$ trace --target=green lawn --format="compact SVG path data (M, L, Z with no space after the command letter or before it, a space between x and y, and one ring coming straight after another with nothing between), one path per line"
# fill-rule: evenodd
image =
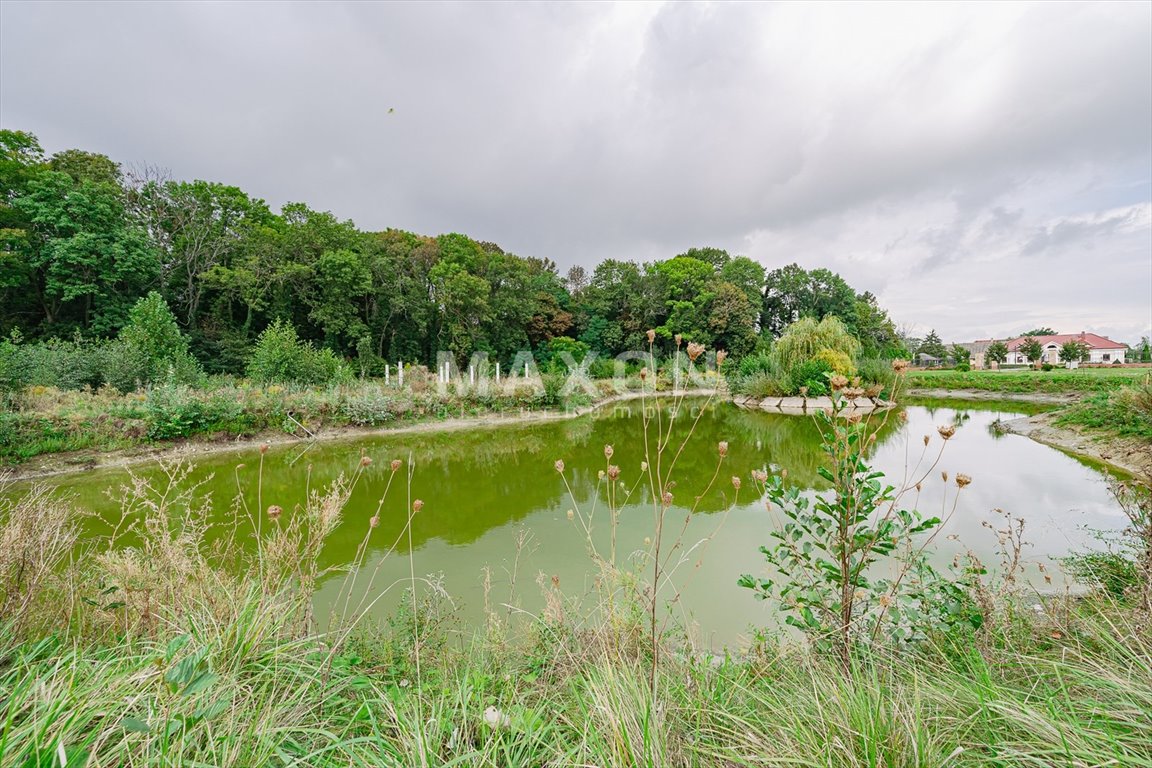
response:
M963 389L1018 393L1035 392L1059 393L1070 392L1095 392L1110 391L1120 386L1136 383L1152 374L1152 368L1082 368L1073 370L1057 369L1048 372L1023 369L999 370L985 370L965 372L951 370L915 371L908 374L907 385L912 388Z

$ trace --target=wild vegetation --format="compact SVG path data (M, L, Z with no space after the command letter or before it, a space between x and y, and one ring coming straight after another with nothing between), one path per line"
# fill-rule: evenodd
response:
M922 560L939 522L914 510L920 483L948 482L958 510L970 477L934 478L953 433L948 425L929 438L898 488L869 465L871 436L893 412L870 419L836 414L821 420L830 489L813 498L797 496L783 467L724 480L728 443L717 444L708 488L677 488L676 460L693 425L667 422L654 407L644 422L647 460L639 467L620 467L606 445L596 495L568 515L575 533L586 536L596 589L583 598L542 577L545 608L536 615L490 610L484 627L460 628L436 579L419 576L418 552L403 584L380 584L360 553L342 572L322 572L318 554L371 461L368 457L295 510L263 505L259 478L252 488L238 480L236 515L251 520L255 546L206 545L202 504L184 466L170 465L159 483L137 479L123 488L125 523L105 540L83 542L83 557L74 557L78 510L41 488L0 497L0 762L6 765L615 766L909 766L1152 765L1152 601L1152 495L1136 482L1117 489L1131 524L1099 593L1039 600L1021 579L1027 530L1012 516L988 533L1002 543L999 564L961 557L953 574L926 571ZM787 522L775 532L766 524L764 553L777 569L739 580L788 618L795 632L764 627L752 648L718 657L685 643L667 611L710 540L685 540L679 519L718 484L736 499L751 490ZM640 553L619 551L611 534L629 498L651 509L652 535ZM425 508L409 491L415 467L398 457L379 507L402 508L407 519L394 550ZM310 607L315 586L324 578L343 580L333 622L318 627ZM389 622L372 623L354 594L397 606ZM367 544L381 529L376 516L356 521ZM849 382L835 374L827 379L838 401ZM1091 584L1106 572L1084 561ZM554 467L566 479L563 457Z

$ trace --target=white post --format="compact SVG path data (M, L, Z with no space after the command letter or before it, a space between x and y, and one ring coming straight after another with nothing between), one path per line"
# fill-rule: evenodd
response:
M402 361L398 361L398 385L401 389L403 386L403 368Z
M385 368L385 381L386 387L390 382L390 365L386 363Z
M470 386L475 385L475 373L474 366L469 365L469 382Z
M446 385L450 382L450 363L446 361L444 365L444 381Z
M496 362L495 375L496 383L499 384L500 380L500 362Z

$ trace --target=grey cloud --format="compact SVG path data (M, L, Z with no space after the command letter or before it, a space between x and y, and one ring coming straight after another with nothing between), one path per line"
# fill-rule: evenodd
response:
M851 281L884 297L896 317L985 336L970 318L994 325L991 308L965 315L969 300L999 296L973 262L1010 274L1037 256L1062 265L1090 240L1097 265L1124 286L1095 316L1103 332L1152 325L1152 282L1143 278L1152 238L1148 223L1105 225L1109 212L1149 203L1152 174L1152 4L668 4L134 3L55 4L0 2L0 122L37 133L50 151L75 145L170 168L176 176L233 182L275 204L297 199L376 229L393 226L424 232L464 231L519 253L590 265L605 257L657 258L704 242L747 252L770 267L793 261L841 270ZM1057 269L1019 312L1052 313L1044 297L1074 293L1082 281ZM1072 302L1082 316L1098 306Z

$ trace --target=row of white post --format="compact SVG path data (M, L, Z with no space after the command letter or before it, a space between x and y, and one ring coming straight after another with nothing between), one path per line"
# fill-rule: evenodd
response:
M439 365L438 374L438 382L445 384L450 383L451 371L451 363L447 361ZM470 365L468 371L470 386L476 384L477 374L475 367ZM495 383L500 384L501 376L500 362L495 363Z
M404 370L402 361L398 361L397 365L398 379L398 386L403 388L404 382ZM390 365L385 363L385 386L390 385Z
M438 382L446 384L450 382L451 372L451 366L450 362L445 362L438 367ZM397 362L397 369L398 387L404 387L404 368L402 362ZM475 366L469 366L469 381L470 385L475 385L477 376ZM391 368L390 364L385 364L385 385L390 387L391 381ZM500 362L495 363L495 382L499 384L501 380L501 371Z

